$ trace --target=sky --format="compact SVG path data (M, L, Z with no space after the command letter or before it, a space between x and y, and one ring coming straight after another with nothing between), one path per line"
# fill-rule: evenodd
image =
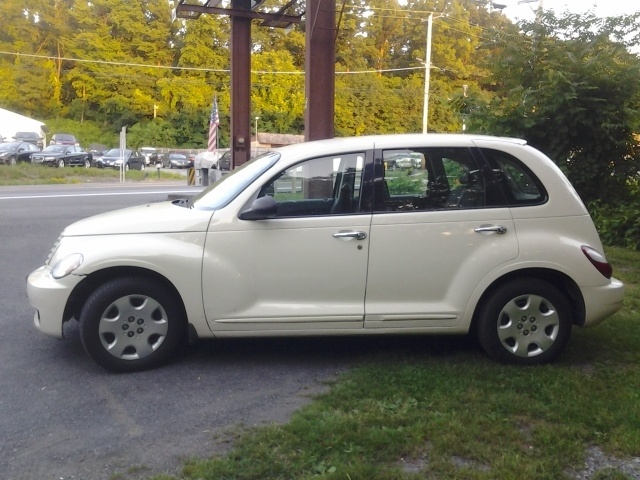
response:
M640 11L640 2L636 0L540 0L529 3L519 4L519 0L495 0L495 3L508 5L502 12L511 19L524 19L531 20L535 18L535 12L539 4L542 3L545 10L552 9L557 13L562 13L568 10L573 13L584 13L585 11L592 10L600 17L612 16L624 14L632 14Z

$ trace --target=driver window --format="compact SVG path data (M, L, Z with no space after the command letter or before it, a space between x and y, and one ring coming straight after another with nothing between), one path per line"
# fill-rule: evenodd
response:
M270 195L275 199L278 207L278 217L318 216L329 215L340 215L356 213L359 208L364 158L364 153L354 153L335 157L333 156L317 158L300 163L284 171L263 187L259 196Z

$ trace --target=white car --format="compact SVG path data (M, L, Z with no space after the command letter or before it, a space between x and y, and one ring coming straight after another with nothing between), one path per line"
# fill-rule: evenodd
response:
M614 278L590 216L570 183L550 159L521 140L471 135L428 134L338 138L283 147L253 159L195 197L118 210L76 222L63 231L46 263L28 276L28 298L36 310L35 325L43 332L61 338L65 321L78 319L83 346L94 360L111 371L133 371L155 367L173 358L180 344L190 338L260 336L385 334L462 334L473 332L488 355L500 361L529 365L551 361L564 349L573 326L592 326L618 310L623 302L623 284ZM385 159L401 155L420 159L415 169L385 170Z

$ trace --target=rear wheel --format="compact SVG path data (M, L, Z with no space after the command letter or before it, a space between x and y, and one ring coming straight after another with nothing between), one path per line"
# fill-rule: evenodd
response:
M547 282L532 278L517 280L504 285L490 295L483 304L480 310L477 327L478 338L483 349L493 358L506 363L525 364L539 364L551 361L563 350L570 336L572 321L569 302L557 288Z
M125 277L111 280L102 285L93 292L85 303L80 315L80 334L84 348L93 359L106 369L117 372L129 372L154 368L166 362L175 355L178 348L186 340L186 322L178 299L172 290L160 282L139 277Z

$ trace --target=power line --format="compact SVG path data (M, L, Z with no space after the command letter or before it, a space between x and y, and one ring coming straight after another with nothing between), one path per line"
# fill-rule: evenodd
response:
M68 57L60 57L44 55L29 54L13 52L0 51L0 55L4 55L33 58L41 60L48 60L65 61L83 63L88 63L112 66L122 66L144 68L162 69L166 70L193 71L209 73L230 73L230 69L215 69L195 67L167 66L126 62L81 59ZM363 70L359 71L340 72L336 72L336 75L362 74L377 73L385 73L416 70L423 69L418 66L416 67L410 67L391 69ZM275 71L251 70L252 74L266 75L270 74L277 75L303 75L306 73L302 70L296 71Z

